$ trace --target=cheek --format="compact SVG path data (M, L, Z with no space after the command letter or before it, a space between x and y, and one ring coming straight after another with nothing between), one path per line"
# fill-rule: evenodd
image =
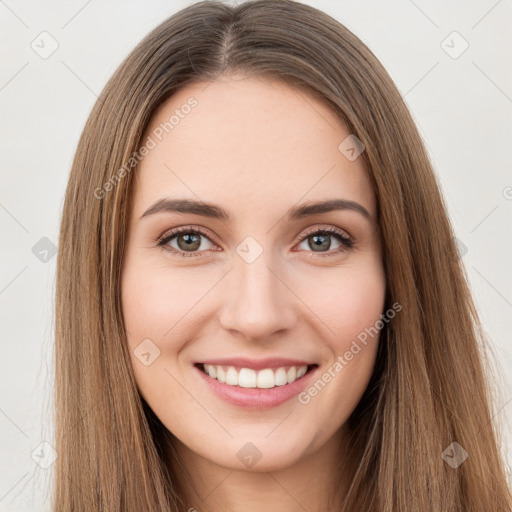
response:
M332 425L339 425L345 422L363 395L373 372L382 324L380 315L384 314L386 283L382 265L366 265L365 270L345 267L332 279L332 273L329 277L330 283L318 281L318 293L308 295L311 300L307 303L329 329L323 328L325 342L328 346L331 359L324 366L316 381L298 398L315 417L330 416L333 421Z
M188 338L187 328L194 312L193 306L206 291L200 281L182 272L172 272L158 265L132 264L128 263L123 269L121 294L124 323L127 335L127 344L135 377L140 391L148 403L154 408L163 403L179 398L174 395L175 387L168 371L174 374L174 363L177 355Z
M215 283L213 278L207 276L203 279L192 272L180 271L173 272L168 268L157 266L126 266L123 273L122 286L122 302L125 324L130 342L134 343L139 339L149 338L159 340L167 336L171 330L180 328L182 320L189 322L194 313L194 306L205 296Z
M185 277L183 272L172 272L160 265L146 263L149 258L128 259L123 269L121 284L121 295L124 323L127 335L127 343L136 381L141 394L153 410L160 411L169 403L180 403L180 389L168 372L175 374L173 362L187 336L186 329L192 307L201 293L199 281ZM145 361L144 354L149 354Z
M326 333L326 337L331 340L332 348L335 348L337 353L345 351L350 342L366 329L374 325L384 311L386 285L384 272L381 265L375 264L364 268L354 268L346 267L325 274L325 279L317 275L314 280L309 281L315 283L314 290L309 285L307 295L305 289L301 292L303 296L308 297L307 303L309 308L317 315L324 325L322 331Z

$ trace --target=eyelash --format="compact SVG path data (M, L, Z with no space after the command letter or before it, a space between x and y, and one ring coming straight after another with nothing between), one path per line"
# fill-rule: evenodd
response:
M338 248L325 253L316 253L317 256L324 257L328 257L342 253L354 246L354 240L338 228L329 227L327 228L315 228L308 230L299 238L294 241L294 244L301 243L309 237L313 235L329 235L337 237L342 245ZM173 230L165 234L157 240L157 246L174 254L184 257L190 257L201 256L201 252L191 252L181 251L167 245L173 238L182 233L191 234L197 234L202 235L211 241L207 232L198 226L185 226Z

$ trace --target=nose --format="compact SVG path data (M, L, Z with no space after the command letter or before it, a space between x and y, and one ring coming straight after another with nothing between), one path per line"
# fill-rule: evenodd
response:
M282 272L277 271L265 251L254 262L248 263L241 258L235 258L234 268L229 274L228 290L227 299L223 303L220 313L220 322L223 328L236 335L252 340L267 340L277 334L282 335L294 326L297 320L297 299L291 290Z

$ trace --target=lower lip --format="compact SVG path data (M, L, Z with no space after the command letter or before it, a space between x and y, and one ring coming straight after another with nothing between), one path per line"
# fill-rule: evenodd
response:
M215 393L224 400L234 405L245 408L254 409L266 409L278 406L284 403L300 393L307 385L311 379L317 372L319 366L315 366L299 379L290 384L267 389L253 388L246 388L238 386L234 386L219 382L218 380L211 377L198 367L194 366L204 381L210 388Z

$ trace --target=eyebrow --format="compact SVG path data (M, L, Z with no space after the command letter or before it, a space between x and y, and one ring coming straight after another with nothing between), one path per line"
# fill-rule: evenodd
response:
M188 213L225 221L230 221L231 217L229 213L221 207L213 204L186 199L174 199L164 198L157 201L142 214L141 219L154 214L163 212L178 213ZM287 213L287 217L289 221L299 220L306 217L338 210L349 210L357 212L374 225L375 222L371 215L365 207L358 203L350 200L342 199L332 199L313 203L305 203L290 209Z

